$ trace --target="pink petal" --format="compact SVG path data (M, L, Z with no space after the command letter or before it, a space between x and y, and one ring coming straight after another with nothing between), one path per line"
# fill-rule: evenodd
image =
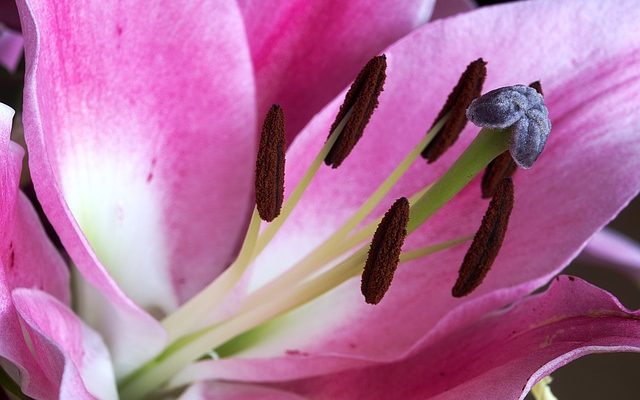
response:
M40 398L57 399L117 399L115 380L108 351L99 335L89 328L66 306L44 292L27 289L15 289L12 297L22 323L23 333L28 340L32 356L29 367L41 369L52 386L48 391L33 392L25 389L26 394ZM41 382L31 377L22 377L30 384L34 384L34 390Z
M104 334L120 373L147 359L165 343L162 329L147 311L162 314L170 311L205 285L229 264L243 235L250 209L255 146L255 110L251 64L240 13L232 2L203 2L173 1L165 4L130 1L97 2L24 0L19 2L26 45L27 70L25 93L24 124L35 188L48 216L85 279L98 290L87 288L82 303L93 304L86 317L90 324Z
M51 242L42 226L39 218L26 196L20 194L16 206L12 238L7 254L9 259L4 263L6 268L5 283L9 288L35 288L47 292L65 304L70 305L69 273L67 265Z
M254 385L225 383L221 382L203 382L192 386L184 393L180 396L179 400L280 400L302 400L306 398L282 390Z
M0 224L2 228L0 239L0 324L2 331L0 338L0 354L3 366L8 371L19 371L20 377L16 377L26 394L40 398L54 398L59 391L63 369L54 365L56 360L65 358L60 349L49 346L35 357L23 335L24 324L19 314L20 306L13 299L11 293L32 291L42 297L47 297L47 303L53 303L65 312L75 318L66 308L70 301L69 275L67 266L48 238L35 211L26 197L17 191L24 152L17 144L9 142L13 112L8 106L0 105L0 173L2 183ZM40 311L54 318L53 311L41 305ZM46 353L55 358L49 363L40 363ZM95 341L98 336L94 333L87 335L87 340ZM66 384L67 390L80 386Z
M613 230L605 228L592 237L584 249L584 254L608 266L616 267L627 273L640 279L640 245L629 238Z
M640 352L640 311L631 312L623 308L613 296L576 278L563 276L545 293L524 300L508 310L498 312L449 334L446 338L400 362L283 384L282 388L316 399L352 399L356 398L379 399L397 398L408 399L522 399L536 382L572 360L591 353L632 351Z
M0 27L0 64L13 73L20 62L23 51L23 39L20 33L9 28L4 27Z
M466 246L450 250L401 266L382 304L372 307L363 302L357 278L281 320L252 347L239 355L243 358L219 362L217 372L226 378L278 380L342 369L371 360L396 360L416 348L427 346L463 323L498 308L543 285L579 252L587 240L634 197L640 187L640 138L637 134L640 116L635 110L640 97L640 59L634 50L640 47L636 24L640 11L633 1L605 5L599 3L538 1L480 10L427 25L386 51L389 67L387 81L380 104L358 146L338 170L322 169L283 230L253 266L253 285L265 282L306 254L341 224L365 199L425 132L466 63L481 56L489 62L489 76L485 89L542 79L554 127L547 147L533 170L517 172L515 178L516 202L503 248L486 280L473 295L459 300L450 295ZM427 226L408 238L405 250L475 233L488 203L481 199L478 179L431 219ZM287 188L293 188L316 150L324 141L339 103L335 101L308 126L288 152ZM418 162L378 210L380 214L400 195L409 195L440 176L475 135L478 129L469 126L455 147L434 165ZM266 372L260 362L276 356L284 367L274 362Z
M279 103L285 111L287 126L287 135L289 142L296 136L313 115L317 112L351 81L368 60L387 46L428 20L435 0L379 1L373 5L367 0L340 1L310 0L269 1L239 0L245 21L256 77L259 117L264 115L273 103Z

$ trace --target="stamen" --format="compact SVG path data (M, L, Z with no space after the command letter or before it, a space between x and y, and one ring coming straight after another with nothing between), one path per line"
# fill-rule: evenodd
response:
M284 195L285 147L285 126L283 109L278 105L272 105L265 118L262 129L256 164L256 178L255 183L256 205L261 218L265 221L269 222L276 218L280 213L282 206Z
M407 226L409 215L409 201L403 197L395 202L385 215L374 235L362 277L361 290L368 304L378 304L390 286L400 258L401 249L407 234Z
M458 82L448 97L442 109L436 118L434 124L449 113L449 118L441 131L427 147L422 151L422 157L428 160L428 163L433 163L450 147L455 143L467 123L466 110L474 99L480 96L487 72L486 67L486 63L481 57L468 65L466 69L461 76Z
M481 185L482 191L482 198L492 198L496 192L498 187L505 178L509 178L517 171L517 166L510 154L509 151L505 151L488 165L483 176Z
M487 274L496 257L504 239L514 200L514 193L513 184L511 178L505 178L499 186L483 218L481 226L476 234L460 268L458 278L452 290L452 296L457 297L466 296L479 286Z
M503 179L513 176L517 169L517 165L513 160L509 152L505 152L495 159L488 165L482 180L482 198L491 198L495 193L499 184L501 183ZM539 94L543 94L540 81L535 81L528 86L536 90Z
M386 57L382 55L371 59L360 72L350 88L331 128L331 133L335 130L340 122L345 118L350 109L352 112L340 136L325 158L325 164L337 168L350 153L362 135L363 131L378 103L378 98L383 89L386 76Z

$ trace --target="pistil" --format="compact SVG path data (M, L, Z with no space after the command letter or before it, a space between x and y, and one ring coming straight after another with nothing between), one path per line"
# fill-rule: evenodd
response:
M491 198L495 193L499 184L506 178L512 177L517 169L517 165L509 153L506 151L491 162L488 166L483 176L481 185L483 198ZM543 94L540 81L536 81L528 85L541 95Z

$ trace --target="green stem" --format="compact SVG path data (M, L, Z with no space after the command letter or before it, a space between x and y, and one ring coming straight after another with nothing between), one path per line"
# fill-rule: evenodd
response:
M478 135L471 144L442 177L411 208L409 223L407 229L409 233L413 232L449 201L491 162L495 158L508 149L510 136L506 131L498 130L482 129Z

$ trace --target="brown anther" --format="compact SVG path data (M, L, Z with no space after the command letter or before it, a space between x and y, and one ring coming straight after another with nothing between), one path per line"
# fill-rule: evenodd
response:
M487 274L498 254L504 239L513 205L514 199L514 193L513 184L511 178L506 178L501 182L496 191L483 218L481 226L476 234L459 270L458 278L452 290L452 296L457 297L466 296L479 286Z
M509 178L517 171L517 165L514 161L509 151L507 150L501 154L489 163L484 173L481 184L482 192L482 198L492 198L496 192L498 187L505 178Z
M442 109L437 116L432 127L441 119L449 114L448 119L440 131L421 153L423 158L427 159L429 163L433 163L450 147L455 143L467 123L466 110L474 99L480 96L487 72L486 67L486 63L481 57L468 65L466 69L461 76L458 82L448 97Z
M256 178L255 182L256 204L260 217L265 221L270 222L280 214L284 196L285 149L285 123L283 109L278 105L272 105L265 118L262 129L256 164Z
M517 165L513 160L508 150L506 151L489 163L483 176L481 185L482 191L482 198L491 198L495 193L499 184L501 183L503 179L513 176L517 169ZM543 93L540 81L535 81L528 86L536 90L539 94L543 95Z
M540 81L534 81L536 82L532 82L529 86L537 91L540 95L544 95Z
M382 219L374 235L362 276L361 289L367 303L372 304L377 304L381 301L391 284L393 276L398 264L403 243L407 233L407 226L410 208L408 200L403 197L395 202Z
M325 158L325 164L337 168L347 157L362 136L365 127L378 104L378 98L383 89L386 76L386 57L382 55L371 59L360 72L351 86L331 128L330 133L334 131L351 110L351 113L341 133Z

